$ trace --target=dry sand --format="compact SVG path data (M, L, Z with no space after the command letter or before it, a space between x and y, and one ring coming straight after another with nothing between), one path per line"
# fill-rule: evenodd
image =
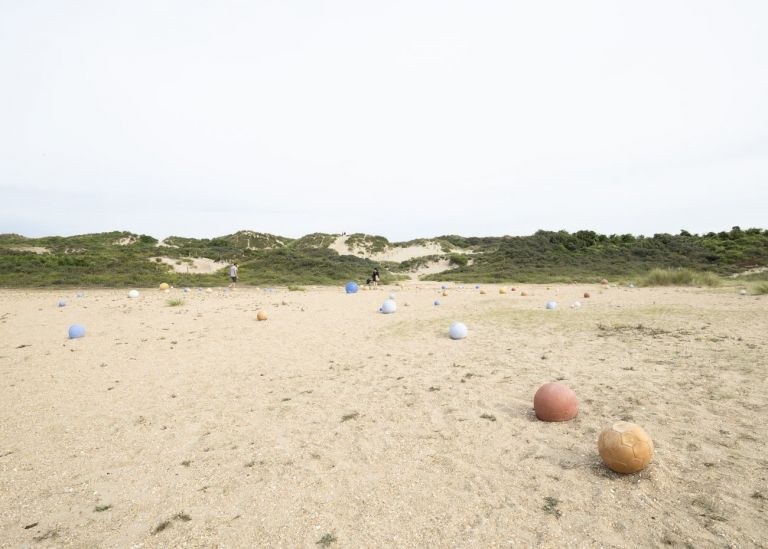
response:
M768 545L767 364L768 297L740 297L731 289L602 289L592 286L525 286L531 296L453 289L434 307L438 284L413 283L397 293L398 313L382 316L376 310L391 289L347 295L337 288L295 292L246 289L208 294L143 290L140 299L128 300L123 290L91 290L78 300L74 291L0 291L0 546L5 547L657 547L755 547ZM595 449L598 431L621 417L643 425L656 442L654 461L640 474L621 476L604 468ZM537 422L531 411L532 395L542 383L561 379L580 395L580 415L570 423ZM465 341L450 341L446 331L453 320L465 321L471 333ZM66 328L76 321L86 326L86 338L68 341ZM567 307L587 289L593 294L578 311ZM168 297L185 298L182 307L166 307ZM269 312L267 322L255 321L259 307ZM543 310L550 298L561 303L556 311ZM56 307L59 296L67 298L67 307Z

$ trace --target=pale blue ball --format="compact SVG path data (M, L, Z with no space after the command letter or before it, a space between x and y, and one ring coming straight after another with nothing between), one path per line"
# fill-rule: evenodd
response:
M440 300L435 300L434 303L435 306L439 306L440 304Z
M358 292L359 288L358 284L357 283L353 281L349 281L345 286L345 290L347 294L353 294Z
M82 325L74 324L69 327L68 334L70 339L81 338L85 336L85 329Z
M381 311L384 314L390 314L395 312L397 308L395 301L388 299L382 304Z
M58 307L62 307L66 306L66 301L62 299L61 298L58 302Z
M553 310L557 308L557 303L553 301L548 301L550 302L547 302L545 307L549 310Z
M449 334L450 338L455 340L460 339L466 338L468 334L468 329L463 323L455 322L450 325Z
M389 295L389 299L394 300L395 300L396 296L396 294L394 293L390 293Z

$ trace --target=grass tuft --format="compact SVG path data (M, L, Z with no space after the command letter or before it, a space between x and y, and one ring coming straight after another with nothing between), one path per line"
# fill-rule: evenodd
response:
M166 305L170 307L175 307L184 305L185 301L183 299L177 298L172 298L174 299L169 299L166 301Z
M752 288L752 292L750 292L754 295L764 295L768 294L768 283L764 283L756 286Z
M326 532L315 544L324 547L329 547L333 543L337 541L337 538L332 534Z
M562 515L561 511L557 508L560 502L557 498L549 496L544 498L545 505L542 508L545 512L553 515L557 518L560 518Z
M652 269L640 282L640 286L704 286L713 287L718 286L723 282L718 276L710 272L701 272L688 269L677 269L673 270L665 269Z

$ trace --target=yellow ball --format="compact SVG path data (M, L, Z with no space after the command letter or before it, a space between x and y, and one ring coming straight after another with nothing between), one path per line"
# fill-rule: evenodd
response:
M652 440L643 428L638 425L620 420L601 432L598 441L598 451L604 463L612 470L619 473L635 473L645 468L651 460L654 450Z
M159 289L164 290L170 289L169 288L169 284L164 282L159 285Z
M484 290L480 290L480 294L483 295L487 294L486 293L486 291Z
M259 321L263 321L267 320L267 315L263 310L259 310L257 314L257 320Z
M499 294L506 294L507 292L505 288L499 288Z

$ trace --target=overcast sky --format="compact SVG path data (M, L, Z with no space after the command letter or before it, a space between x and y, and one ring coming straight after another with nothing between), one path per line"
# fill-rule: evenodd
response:
M541 228L643 234L768 226L768 1L751 1L416 1L148 1L114 2L2 0L0 14L0 231L35 236L121 230L150 234L210 237L247 229L294 237L313 232L369 232L397 240L446 234L480 235L529 234Z

